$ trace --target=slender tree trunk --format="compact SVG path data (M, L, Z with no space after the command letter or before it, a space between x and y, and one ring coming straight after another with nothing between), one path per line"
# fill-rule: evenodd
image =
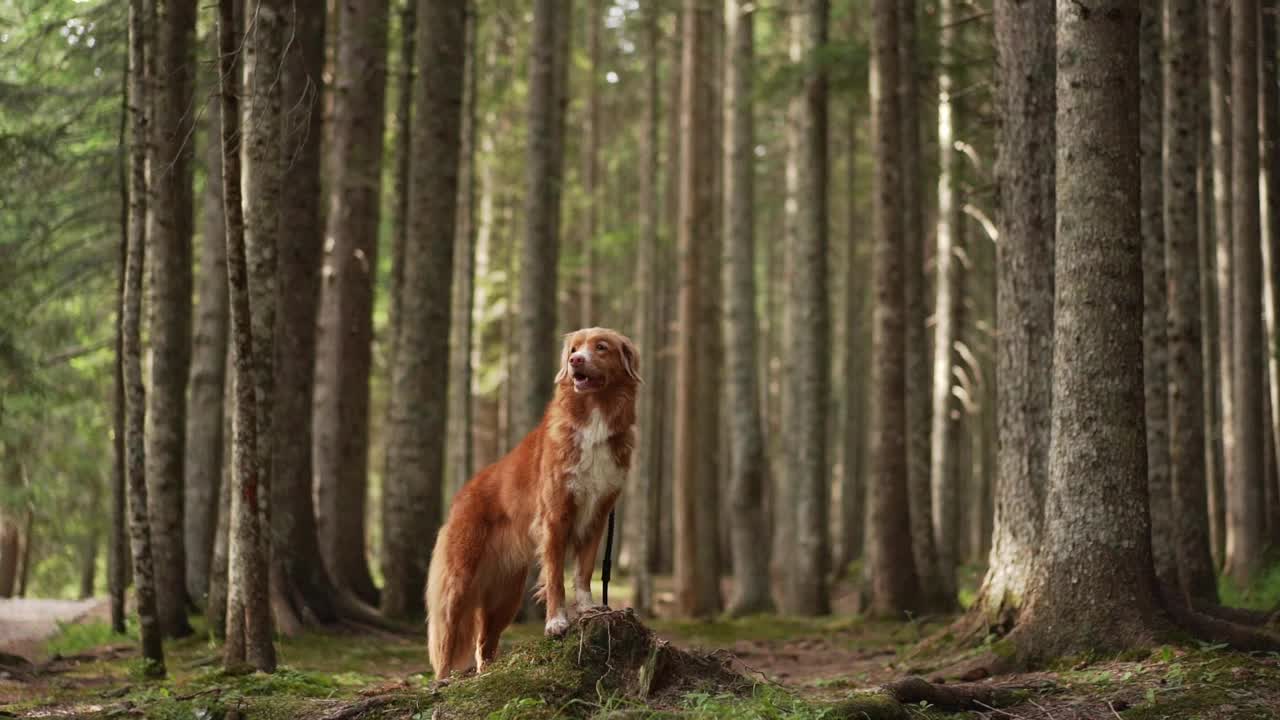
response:
M280 89L275 80L283 58L283 11L279 0L260 0L244 10L253 23L244 41L244 95L247 99L243 124L246 147L243 174L240 160L239 103L227 77L234 72L239 36L231 9L224 4L220 11L224 192L234 374L233 471L234 475L228 585L229 591L224 665L230 671L246 661L256 669L271 673L276 665L269 602L268 501L270 490L272 361L275 300L275 260L281 193L281 134ZM248 202L241 208L241 181Z
M705 392L698 386L712 357L707 351L712 338L697 331L700 314L708 303L703 280L709 261L708 246L714 247L715 177L711 147L716 141L714 133L714 65L709 59L714 49L714 11L700 0L686 0L683 11L682 86L679 247L680 289L679 295L675 411L675 564L677 609L683 616L704 617L720 611L719 569L714 547L715 529L703 526L708 515L699 509L707 490L719 481L715 473L707 474L707 457L715 454L699 440L707 418L718 412L705 401Z
M100 529L97 523L93 523L86 531L81 544L79 590L78 597L83 600L94 597L97 575L97 561L100 542ZM101 486L102 482L101 478L95 478L91 487L90 506L98 509L101 505L102 495Z
M150 346L150 387L146 449L149 511L154 541L157 596L162 632L168 637L183 637L192 631L186 615L187 599L184 524L183 460L185 455L186 391L191 352L192 174L195 62L193 47L196 11L196 0L152 0L162 11L154 31L156 55L148 63L158 70L149 87L154 110L149 161L152 201L148 218L148 334Z
M784 420L787 467L794 485L796 550L786 592L788 611L805 615L829 614L831 608L827 579L830 554L828 531L827 403L831 381L829 300L827 296L828 209L827 202L827 85L825 65L816 59L826 48L830 12L826 0L797 1L793 16L792 61L807 69L799 95L793 102L799 141L796 146L798 214L796 240L789 252L785 346L792 350L785 375Z
M377 232L380 220L388 12L388 0L364 0L340 4L337 27L331 154L327 171L334 179L330 189L327 234L333 243L324 275L315 403L315 452L322 548L335 583L367 603L376 604L380 598L370 573L366 550L366 513L369 443L369 386L372 361L374 290L377 262Z
M866 333L865 304L867 281L866 235L857 201L858 177L858 128L862 115L851 108L848 113L848 126L845 132L848 144L846 164L848 177L845 193L848 210L847 241L844 275L844 396L841 440L842 444L841 501L841 561L833 568L838 576L844 573L846 566L862 555L864 499L866 495L864 467L866 430Z
M942 575L943 553L954 551L954 542L949 549L942 547L931 520L930 449L930 429L931 401L928 338L926 327L928 308L924 253L923 210L923 178L920 156L920 130L916 58L918 39L915 0L903 0L898 3L898 68L897 85L900 125L902 254L905 354L906 461L911 525L911 545L920 586L925 596L923 607L942 607L945 598L954 596L954 590ZM945 60L940 58L939 84L950 82ZM954 31L943 22L943 54L947 53L946 40ZM939 3L939 13L950 13L950 0ZM949 151L949 147L940 147L940 158ZM940 117L944 110L939 104Z
M1231 79L1232 83L1232 296L1233 300L1232 379L1234 422L1234 461L1227 479L1227 537L1224 573L1242 587L1253 577L1261 565L1263 550L1263 409L1262 404L1264 353L1262 326L1258 177L1258 145L1257 0L1236 0L1231 9L1232 53Z
M147 109L146 80L147 53L153 46L154 28L149 28L143 0L131 0L129 7L129 59L130 77L128 87L132 133L131 138L131 165L129 235L124 288L122 322L122 353L126 395L126 425L125 429L126 475L129 490L130 540L144 669L148 676L163 676L165 672L161 625L157 607L151 532L148 513L145 449L145 391L142 376L141 309L148 198L147 177L147 149L151 133Z
M204 607L208 593L214 537L218 522L219 496L223 462L223 416L229 319L226 267L226 243L221 184L220 102L215 98L208 105L207 125L206 180L202 211L203 221L197 308L189 381L190 395L187 414L184 501L187 592L198 604Z
M1026 358L1048 358L1052 355L1054 331L1055 148L1055 12L1052 4L999 0L995 5L996 40L999 59L999 107L1002 118L998 168L1001 204L996 307L997 322L996 374L999 379L996 413L1000 443L994 471L994 517L989 569L967 619L1004 632L1011 628L1019 616L1042 548L1044 487L1047 478L1052 404L1050 363L1026 362ZM1037 68L1039 72L1027 74L1025 68Z
M1264 270L1263 285L1264 293L1265 341L1268 387L1268 425L1270 432L1262 441L1268 457L1273 458L1280 447L1280 358L1275 350L1278 346L1277 295L1280 290L1280 160L1280 95L1277 91L1277 13L1280 8L1275 0L1262 0L1260 11L1259 120L1261 158L1261 247ZM1280 483L1276 482L1274 473L1265 476L1267 544L1274 545L1280 538Z
M274 425L277 436L274 443L274 479L271 498L272 582L273 614L282 633L293 634L308 617L326 623L336 619L335 590L321 555L313 497L312 434L314 371L317 354L316 324L320 287L320 265L324 244L324 227L321 217L321 152L322 96L326 14L321 0L295 0L285 10L287 44L282 79L284 116L284 187L288 189L280 208L278 315L276 321Z
M582 175L582 190L585 214L581 247L580 327L586 327L601 324L596 287L599 271L596 250L600 228L601 171L600 167L601 119L600 78L602 63L600 35L603 23L600 0L587 0L585 20L588 68L586 86L586 110L584 120L584 139Z
M418 161L412 168L409 232L405 248L400 346L392 373L390 423L387 442L387 469L383 491L384 540L383 571L386 581L381 610L391 618L420 617L431 544L421 539L434 537L440 523L446 422L449 325L465 63L466 0L421 0L419 7L417 110L413 144Z
M457 232L454 265L454 292L451 324L453 331L449 377L450 406L449 429L451 439L448 464L452 476L447 484L447 497L451 498L471 476L474 470L473 428L472 361L475 331L473 318L476 294L476 196L477 86L480 51L476 43L478 14L473 4L468 4L467 19L460 160L458 173Z
M17 510L15 506L0 514L0 598L14 597L18 586L18 579L21 538L20 522ZM6 494L16 495L21 492L22 484L21 468L16 447L10 442L3 447L3 465L0 469L4 474L3 478Z
M867 566L871 581L870 611L878 616L894 616L919 609L922 605L912 551L907 464L905 393L903 265L900 162L902 141L898 98L898 4L892 0L874 0L872 7L871 91L873 146L873 210L872 225L875 241L875 300L872 359L871 479L868 496Z
M128 532L125 436L126 397L123 370L123 320L125 312L125 294L126 267L129 251L131 207L129 161L130 156L129 123L130 111L129 92L130 70L127 65L122 73L121 108L118 142L118 179L121 205L120 228L121 232L117 262L117 281L115 331L115 355L113 365L113 383L112 434L113 456L111 487L111 527L108 564L111 624L114 634L124 634L126 630L126 593L129 582L130 555Z
M764 524L763 494L767 475L759 405L757 366L757 334L754 237L754 112L753 108L754 48L754 7L735 0L727 0L724 13L727 21L725 104L725 265L725 342L729 377L728 394L731 429L731 507L730 528L735 592L729 610L739 616L773 609L769 585L769 553L760 551L759 533Z
M1043 545L1038 573L1026 601L1018 647L1020 654L1040 660L1077 652L1118 652L1152 631L1159 612L1146 507L1146 464L1142 356L1142 261L1139 147L1139 10L1132 2L1108 2L1086 8L1061 0L1057 8L1057 231L1056 235L1052 437Z
M417 0L404 0L401 11L400 29L401 33L400 69L394 127L396 151L393 194L391 278L389 292L389 311L388 324L390 335L388 366L393 366L398 347L400 309L403 281L404 250L408 229L410 187L412 107L415 72L417 9Z
M1211 517L1220 523L1215 536L1221 537L1222 555L1224 562L1226 555L1227 516L1225 490L1234 483L1236 459L1235 444L1236 415L1234 410L1233 307L1232 239L1233 235L1232 196L1232 109L1229 103L1231 62L1231 4L1229 0L1211 0L1212 6L1208 11L1209 46L1208 51L1212 155L1213 163L1213 210L1216 250L1218 333L1217 351L1219 358L1220 419L1222 452L1223 502L1210 508Z
M642 51L648 59L645 74L644 117L640 141L640 179L639 232L636 271L636 309L634 339L641 352L641 366L651 378L657 377L660 298L658 271L659 235L659 168L661 104L659 79L661 63L660 10L649 8L642 17ZM627 499L627 523L632 551L632 607L642 615L651 615L654 607L652 571L656 552L656 533L653 529L658 518L660 483L660 401L664 382L652 380L641 387L638 404L640 444Z
M559 36L569 31L558 25L562 6L568 0L536 0L534 7L528 86L528 147L525 207L526 230L520 265L519 321L517 327L517 353L524 361L517 363L516 396L513 411L513 428L520 437L537 424L552 394L557 348L555 342L557 282L560 175L554 171L563 164L556 154L564 149L557 141L558 103L557 61Z
M1168 428L1168 385L1166 377L1168 354L1166 323L1166 288L1164 234L1162 214L1162 157L1161 0L1143 0L1141 4L1140 47L1140 130L1141 220L1144 307L1143 314L1144 404L1145 412L1148 487L1151 521L1151 543L1157 578L1166 587L1178 587L1179 577L1174 539L1176 523L1170 477L1170 451Z
M1197 213L1197 144L1190 139L1199 135L1202 100L1199 84L1201 17L1195 0L1165 0L1165 65L1163 75L1163 191L1164 267L1167 286L1169 461L1172 502L1173 537L1166 538L1176 559L1177 580L1182 592L1192 599L1217 602L1214 566L1210 552L1206 491L1205 402L1214 398L1205 392L1201 326L1202 300ZM1153 552L1158 538L1153 534Z
M956 475L951 471L948 425L952 422L951 386L956 306L964 301L954 296L951 286L959 269L955 257L960 218L960 203L956 200L955 133L952 96L955 35L953 3L949 0L939 2L940 46L938 81L938 139L939 169L935 264L937 268L934 354L932 384L932 420L929 492L913 495L913 520L916 514L915 502L929 500L931 504L931 541L936 547L935 568L920 571L925 591L937 603L954 604L956 595L956 571L958 560L960 504ZM921 549L916 547L917 568L924 560ZM913 542L921 539L921 532L913 534Z
M1217 304L1216 244L1213 226L1213 166L1210 135L1211 123L1202 120L1198 140L1197 188L1198 210L1197 225L1201 288L1200 304L1202 329L1201 351L1204 385L1207 525L1215 578L1221 563L1225 542L1225 532L1223 518L1224 466L1220 380L1219 334ZM1196 72L1203 73L1209 62L1204 48L1209 43L1201 43ZM1196 97L1202 107L1207 92L1201 87ZM1199 19L1202 23L1205 13L1200 12Z
M231 463L224 462L218 499L218 519L213 543L209 581L208 599L205 611L211 637L217 640L225 640L229 589L228 585L229 549L231 526L231 498L232 472ZM233 434L234 396L228 391L223 408L224 425L223 434L224 438L223 457L231 457L232 451L231 443ZM231 365L230 347L226 364Z

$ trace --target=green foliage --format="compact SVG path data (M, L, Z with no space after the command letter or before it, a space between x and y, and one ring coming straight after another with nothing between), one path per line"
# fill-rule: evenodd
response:
M1224 577L1219 580L1219 592L1222 603L1230 607L1240 607L1257 610L1270 610L1280 606L1280 562L1274 562L1257 575L1251 584L1244 588L1240 588L1232 581Z
M126 634L122 635L114 632L109 623L100 621L80 623L59 623L57 633L45 645L46 652L50 655L70 656L107 645L136 642L138 637L135 617L129 616L126 620Z

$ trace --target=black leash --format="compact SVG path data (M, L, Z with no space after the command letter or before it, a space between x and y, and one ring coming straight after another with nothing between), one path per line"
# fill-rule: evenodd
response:
M614 537L615 515L615 511L611 510L608 518L607 531L604 556L602 562L602 604L607 607L608 605L608 588L611 574L612 564L612 550Z

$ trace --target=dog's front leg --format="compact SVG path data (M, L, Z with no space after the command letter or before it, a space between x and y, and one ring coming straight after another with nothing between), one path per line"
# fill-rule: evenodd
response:
M615 492L599 505L586 530L586 537L575 548L577 563L575 578L575 610L580 613L596 607L591 594L591 580L608 517L619 494Z
M569 624L565 609L564 564L566 545L570 529L567 518L559 514L553 514L544 521L542 552L542 580L546 603L546 613L545 634L549 636L558 636L567 631Z

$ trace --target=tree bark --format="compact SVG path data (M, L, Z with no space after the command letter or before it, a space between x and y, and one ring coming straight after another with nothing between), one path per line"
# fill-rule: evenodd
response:
M264 672L273 672L276 664L269 601L269 563L268 552L271 439L272 360L275 307L275 259L282 183L280 89L275 80L283 58L283 10L280 0L260 0L244 10L246 19L253 18L244 41L244 95L247 99L242 133L247 144L242 172L240 153L239 103L227 76L234 74L239 34L228 2L220 8L224 193L234 375L233 470L234 475L228 584L229 590L224 666L230 671L245 662ZM241 182L248 202L241 208Z
M451 498L473 474L475 467L473 441L473 374L472 359L475 340L474 313L476 294L476 174L478 120L476 99L480 50L476 42L478 15L473 4L467 8L465 62L458 184L457 217L451 327L453 331L450 355L449 414L448 425L451 439L447 464L451 474L446 486L446 499Z
M998 258L996 310L998 321L996 374L999 379L996 414L1000 440L994 478L995 507L989 568L967 619L1001 631L1011 629L1021 611L1042 545L1044 488L1047 479L1052 401L1050 364L1042 360L1052 356L1054 332L1055 158L1055 11L1051 4L999 0L995 5L996 38L999 61L999 107L1003 121L999 143L1000 243ZM1042 362L1028 362L1026 358L1041 358Z
M930 427L931 405L929 347L926 326L928 317L927 282L925 271L923 217L923 176L920 157L920 129L916 59L918 40L915 0L903 0L898 4L898 94L901 142L902 277L904 297L905 384L907 476L911 527L911 545L920 587L925 596L922 607L941 608L955 595L954 582L948 582L944 574L946 563L954 564L954 541L946 548L935 531L931 508L933 504L930 469ZM947 69L948 39L955 35L948 21L942 21L938 80L940 87L951 82ZM939 147L939 162L948 162L952 153L949 140ZM938 7L940 17L951 17L950 0L943 0ZM939 101L939 117L950 116L950 108ZM939 217L942 212L940 194Z
M1142 244L1140 232L1139 75L1139 9L1132 3L1114 1L1087 8L1062 0L1057 5L1057 227L1056 231L1052 433L1043 545L1038 573L1026 601L1017 647L1022 656L1041 660L1073 653L1119 652L1151 636L1159 610L1150 547L1150 525L1147 514L1142 345Z
M1152 532L1151 543L1157 579L1165 586L1177 587L1179 575L1174 539L1177 519L1174 513L1170 472L1167 365L1168 351L1166 324L1166 284L1162 209L1162 135L1161 0L1143 0L1140 9L1140 128L1141 220L1143 283L1143 358L1148 488Z
M1251 580L1261 566L1263 550L1263 410L1262 403L1264 354L1262 327L1258 176L1258 143L1257 0L1241 0L1231 4L1232 151L1232 291L1233 305L1231 386L1234 400L1234 461L1227 479L1227 531L1224 573L1241 587Z
M324 237L321 207L321 150L322 98L326 13L320 0L296 0L285 10L286 36L291 38L285 51L282 80L284 119L283 147L286 159L283 180L287 192L281 202L277 277L279 285L276 325L274 425L276 432L273 464L276 475L271 489L272 591L273 614L282 633L293 631L308 617L324 623L336 620L335 588L321 557L313 493L313 389L317 346L316 327Z
M223 463L223 411L226 388L226 368L229 317L226 266L226 242L221 183L220 101L215 97L208 105L207 123L206 182L202 209L203 221L197 308L189 383L190 395L187 411L184 506L187 592L200 607L206 605L214 539L218 522L219 497Z
M374 292L377 263L377 232L380 220L388 14L388 0L363 0L340 4L337 22L331 154L327 171L334 179L330 192L326 236L333 240L324 275L321 328L318 341L314 452L322 550L335 583L371 605L379 601L366 556L366 513L369 443L369 387L372 358Z
M404 247L408 231L410 170L412 153L411 140L415 48L417 17L417 1L405 0L401 10L400 30L401 34L400 69L394 127L396 151L393 193L391 279L390 277L388 323L390 338L387 366L393 365L398 346L401 291L403 284Z
M929 537L918 531L913 532L913 542L922 541L936 547L933 558L926 557L920 547L913 545L925 593L941 608L954 603L957 596L956 571L958 564L960 504L956 475L948 457L952 408L951 396L952 364L957 302L963 303L962 298L954 297L952 286L958 266L954 256L960 221L960 208L956 198L955 138L952 71L956 30L954 26L954 7L951 0L942 0L939 4L938 141L939 167L935 265L937 269L934 354L932 382L928 385L912 376L907 385L932 386L931 448L929 488L912 495L913 518L927 515L922 507L917 514L916 502L931 502ZM908 266L908 275L915 271Z
M156 40L154 60L148 62L157 72L150 82L154 117L149 154L149 176L152 198L148 219L148 334L150 346L150 387L146 444L149 513L154 541L157 598L162 632L169 637L182 637L192 632L187 616L186 562L184 536L184 477L186 392L191 350L192 178L195 60L193 46L196 11L195 0L152 0L161 11L153 36Z
M111 486L111 528L108 564L111 624L113 632L124 635L126 629L126 595L129 582L130 554L128 531L125 436L126 392L123 371L123 320L125 312L125 294L126 268L129 251L131 202L129 165L130 153L129 127L130 109L129 95L130 69L126 60L121 82L121 109L118 140L118 180L121 204L120 227L121 232L117 260L117 279L115 333L115 355L113 366L112 445L113 455Z
M849 564L862 555L864 501L866 496L865 453L867 424L866 379L866 340L867 252L866 235L856 201L858 186L858 129L862 114L851 108L848 112L846 164L848 178L845 193L848 211L846 252L844 274L844 389L841 443L840 561L833 568L837 576L842 575Z
M1263 278L1265 331L1264 336L1267 362L1268 398L1268 426L1270 433L1261 440L1269 458L1273 458L1280 449L1280 359L1275 351L1278 345L1277 295L1280 291L1280 160L1280 95L1277 91L1277 13L1280 9L1275 0L1262 0L1260 11L1259 117L1261 182L1261 247L1264 272ZM1269 466L1273 472L1265 476L1267 544L1274 546L1280 538L1280 483L1276 483L1274 462Z
M788 611L804 615L828 614L831 608L827 579L830 554L828 531L827 401L831 381L829 300L827 296L828 209L827 200L827 79L825 65L818 59L826 48L830 12L826 0L802 0L794 7L791 60L805 69L803 82L793 103L797 128L797 196L798 215L796 241L789 250L785 346L792 351L784 378L784 420L787 466L794 488L795 550L786 588ZM754 354L743 359L753 363Z
M123 300L122 327L122 352L126 397L125 447L130 519L130 542L144 671L148 676L161 677L165 672L161 622L158 613L150 526L148 512L145 450L145 390L142 377L141 309L148 198L147 175L147 149L151 134L146 87L147 52L154 47L154 28L149 27L143 0L131 0L129 7L129 72L128 94L131 121L129 234Z
M639 231L635 280L637 302L633 337L641 352L641 367L653 378L658 370L659 315L661 300L658 278L659 228L659 169L661 105L659 79L661 63L660 10L649 8L642 17L642 51L648 59L645 74L643 123L640 141L640 176ZM660 484L660 441L661 395L665 383L651 381L641 387L638 403L640 441L626 503L633 586L631 605L642 616L651 615L654 607L652 571L655 563Z
M559 186L562 176L555 170L562 167L562 159L555 156L564 149L556 140L559 111L557 72L558 38L569 30L558 25L565 0L536 0L534 7L528 82L528 153L526 166L525 233L520 265L519 319L517 333L517 353L524 361L517 364L516 393L512 423L517 437L521 437L537 424L552 394L557 348L555 344L559 213Z
M231 529L231 499L232 471L231 464L224 461L218 499L218 517L211 556L209 587L205 612L211 637L218 640L225 640L229 589L228 585L230 539ZM232 451L231 443L233 434L234 397L232 392L227 392L223 406L224 438L223 457L231 457ZM232 351L228 348L227 364L231 365L230 356Z
M900 163L902 142L898 93L898 7L894 0L874 0L872 6L871 91L873 148L873 218L875 282L872 363L871 473L868 502L867 566L871 581L870 612L882 616L895 616L922 608L911 542L906 436L905 389L903 264Z
M708 458L714 467L714 452L698 440L719 408L711 408L699 383L707 373L703 366L713 361L708 349L713 338L696 330L708 301L703 295L710 247L714 247L715 173L712 145L717 141L714 132L715 78L710 57L714 49L714 12L699 0L686 0L683 9L683 41L681 100L680 222L678 227L679 287L674 447L676 605L680 614L693 617L712 616L721 609L715 527L708 527L706 510L698 507L719 480L715 473L707 473Z
M418 161L412 167L409 231L405 248L400 344L392 374L390 422L387 443L387 467L383 491L384 540L382 569L386 582L382 599L382 612L395 619L421 616L431 544L421 539L434 537L441 521L446 419L449 327L465 61L466 0L420 0L415 125L413 144Z
M1213 164L1210 139L1211 123L1202 120L1198 137L1197 186L1197 226L1201 289L1200 304L1202 332L1201 345L1201 360L1204 382L1207 525L1215 578L1222 559L1225 541L1223 521L1224 464L1222 438L1222 427L1218 314L1217 309L1218 295L1216 261L1216 242L1213 225ZM1206 73L1208 58L1205 49L1207 43L1202 43L1197 60L1197 73ZM1201 87L1197 96L1201 106L1208 100L1206 88ZM1199 19L1203 24L1204 12Z
M579 290L580 327L589 327L600 324L598 301L596 287L599 272L595 248L600 228L601 171L600 166L601 118L600 78L602 63L600 35L603 23L600 0L587 0L585 20L588 70L586 76L586 110L584 120L584 138L582 176L582 189L584 208L583 234L581 244L581 284Z
M1163 121L1163 219L1165 248L1164 265L1167 289L1169 461L1172 502L1173 536L1169 539L1176 561L1177 579L1183 593L1195 600L1217 602L1216 576L1210 550L1206 490L1205 402L1213 397L1205 393L1201 327L1202 301L1197 213L1197 161L1202 99L1199 84L1201 18L1195 0L1165 0L1165 49Z
M761 552L759 533L764 524L764 488L767 475L759 405L759 380L757 374L757 335L754 234L754 119L753 100L754 68L754 7L735 0L727 0L725 9L727 40L725 99L725 250L724 267L725 309L725 343L729 375L728 392L731 452L731 505L730 530L734 577L734 593L729 612L739 615L770 611L773 606L769 584L769 552ZM656 113L651 125L656 135Z
M1232 198L1232 109L1229 105L1231 61L1231 4L1229 0L1213 0L1208 12L1209 47L1208 52L1212 163L1213 207L1217 290L1218 334L1216 349L1219 358L1218 373L1223 485L1222 502L1215 505L1211 494L1211 523L1216 522L1218 526L1214 533L1224 561L1227 529L1226 488L1234 482L1236 458L1235 445L1236 416L1234 410L1233 305L1232 240L1233 235Z

